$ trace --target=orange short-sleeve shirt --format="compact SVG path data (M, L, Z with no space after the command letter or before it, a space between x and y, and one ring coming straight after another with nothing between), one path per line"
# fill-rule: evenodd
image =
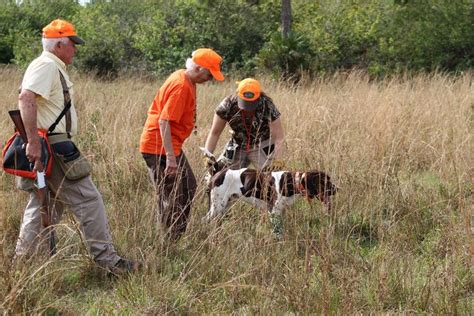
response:
M175 155L181 154L181 148L183 143L193 130L195 123L196 101L196 90L195 86L185 75L185 70L181 69L171 74L158 91L148 111L148 115L140 139L140 153L164 155L166 153L163 146L159 125L159 120L166 120L170 122L172 142Z

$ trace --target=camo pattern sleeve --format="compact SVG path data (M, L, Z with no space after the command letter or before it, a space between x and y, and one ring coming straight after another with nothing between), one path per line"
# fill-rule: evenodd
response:
M272 99L265 94L263 92L262 97L265 109L268 109L271 121L273 122L281 116L281 114L274 104Z
M237 97L236 95L232 95L223 99L219 105L217 107L215 112L219 117L228 122L236 115L239 110L237 103Z

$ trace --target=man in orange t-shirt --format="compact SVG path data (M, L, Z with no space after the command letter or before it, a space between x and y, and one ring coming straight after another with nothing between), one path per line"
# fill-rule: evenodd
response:
M148 111L147 119L140 140L140 149L148 168L151 179L156 187L158 198L158 215L160 228L170 234L171 239L177 239L185 232L193 198L196 190L196 179L182 149L182 145L194 129L196 116L196 84L207 82L213 78L219 81L225 80L219 68L223 58L211 49L201 48L193 52L191 57L186 62L186 69L180 69L171 74L158 91Z

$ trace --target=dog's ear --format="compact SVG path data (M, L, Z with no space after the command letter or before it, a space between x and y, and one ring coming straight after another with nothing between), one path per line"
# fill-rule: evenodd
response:
M323 189L324 195L328 196L335 195L338 190L338 187L334 184L332 182L330 176L326 174L323 172L321 172L323 181Z
M328 196L333 195L337 192L337 187L330 181L330 176L321 171L313 170L308 172L307 172L303 183L306 188L308 196L312 198L316 197L321 194Z
M312 199L318 195L320 186L320 177L318 172L309 171L304 174L301 180L301 183L306 190L306 194L308 198Z

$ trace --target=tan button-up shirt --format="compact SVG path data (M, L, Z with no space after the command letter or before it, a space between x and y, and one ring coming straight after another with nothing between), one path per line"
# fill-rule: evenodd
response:
M73 85L68 76L65 63L52 53L44 51L41 55L30 63L25 73L22 83L22 89L30 90L36 94L37 110L37 127L47 129L55 122L64 108L64 98L63 91L58 70L62 73L65 78L68 87L72 102L71 110L71 135L77 134L77 117L73 101L74 97L73 90ZM66 133L66 119L63 117L53 132L56 133Z

